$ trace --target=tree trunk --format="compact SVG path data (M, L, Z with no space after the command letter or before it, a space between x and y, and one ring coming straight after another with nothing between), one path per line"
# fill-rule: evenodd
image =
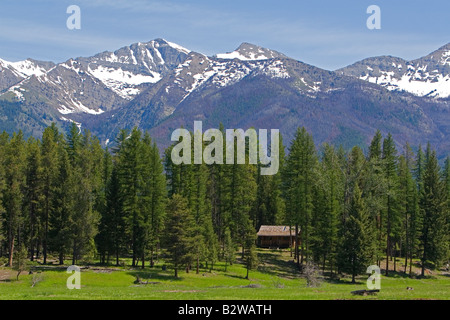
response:
M323 259L323 274L325 272L326 260L326 255L324 252Z
M9 251L9 267L13 267L13 261L14 245L15 237L13 236L11 236Z
M389 270L389 249L390 243L389 230L388 232L387 238L386 255L386 268L385 275L388 276Z
M394 272L396 272L396 262L397 258L396 260L397 256L397 252L395 249L393 254L394 264Z
M300 267L299 252L299 245L298 228L298 224L296 224L295 227L295 257L297 261L297 266Z
M290 256L291 258L293 254L292 249L292 229L290 224L289 229L289 244L290 252Z
M47 250L48 234L48 230L49 208L49 199L48 190L46 193L46 200L45 219L44 239L43 242L43 264L46 264L47 262Z
M150 267L152 268L154 267L153 252L153 246L151 247L150 256Z
M406 275L407 271L408 259L408 254L406 251L405 256L405 261L404 272Z
M353 259L352 274L352 282L350 283L356 283L355 278L356 272L355 267L354 263L355 265L355 261Z
M75 242L73 248L72 264L73 265L77 264L76 263L76 256L77 252L76 245Z
M158 250L160 245L161 244L157 243L156 247L155 258L157 262L158 260L158 255L159 251Z
M60 250L59 255L59 263L61 266L64 262L63 250Z
M410 256L409 271L410 278L412 275L412 253Z
M425 261L424 259L420 262L422 262L421 265L421 277L424 277L425 275Z
M197 255L196 268L196 274L199 274L199 255Z
M35 255L34 248L34 244L33 242L35 241L30 241L30 261L34 261L34 253Z

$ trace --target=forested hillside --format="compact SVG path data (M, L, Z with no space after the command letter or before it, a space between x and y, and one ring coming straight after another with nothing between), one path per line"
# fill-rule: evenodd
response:
M294 249L294 259L300 268L311 262L332 273L348 273L354 276L364 272L368 265L386 263L382 267L388 273L394 262L394 270L411 273L412 259L421 259L422 276L427 268L439 267L450 258L450 158L440 167L433 146L428 145L414 153L408 145L398 151L391 135L384 137L377 131L365 155L359 146L348 152L327 143L317 148L311 135L303 128L299 127L289 147L280 146L280 171L272 176L260 176L261 165L242 164L176 165L170 160L171 147L167 149L163 158L149 134L136 129L120 131L113 149L103 149L96 137L72 124L70 131L64 136L54 124L46 128L40 140L31 137L26 141L22 132L0 135L0 254L6 265L13 266L18 259L38 260L45 265L53 258L62 265L65 261L75 264L95 258L106 264L118 264L121 257L130 257L133 267L151 267L162 254L177 274L179 270L198 269L201 263L211 269L218 260L233 263L234 252L240 252L248 270L257 266L255 253L256 233L261 225L285 224L297 231L298 244ZM404 260L404 271L395 265L399 258Z

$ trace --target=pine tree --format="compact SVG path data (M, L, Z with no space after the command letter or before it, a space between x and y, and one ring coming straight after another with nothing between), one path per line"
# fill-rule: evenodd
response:
M98 139L91 136L90 132L86 130L82 135L72 127L67 138L67 149L70 161L72 166L74 183L73 184L74 191L73 196L73 209L71 210L70 225L70 238L72 250L72 264L75 264L77 260L86 255L93 255L95 252L95 245L94 240L98 230L99 213L95 209L95 204L97 200L97 195L101 187L101 168L103 153Z
M226 210L226 200L228 187L227 187L229 175L227 174L229 171L229 167L220 163L207 164L209 171L207 190L207 194L211 209L211 216L213 228L219 242L222 248L222 253L218 252L218 255L226 259L225 244L225 232L227 228L229 232L228 216ZM223 125L220 123L219 128L223 135L222 139L225 141L225 131ZM222 152L224 156L226 153L225 144L223 144ZM217 251L221 251L219 247ZM214 157L215 153L212 154Z
M121 193L120 194L121 189L116 165L112 171L111 178L108 184L106 193L106 207L102 222L102 229L107 240L107 246L108 254L114 254L116 262L116 265L119 265L119 257L125 245L125 222L123 214L123 207Z
M73 200L74 188L74 174L64 142L62 142L56 146L55 154L56 152L55 162L57 169L52 174L47 196L45 201L49 201L45 205L49 215L43 217L47 219L45 223L46 227L45 239L45 243L47 243L47 239L52 250L58 253L59 264L64 264L65 255L70 248L70 227L72 212L74 208ZM47 256L47 245L44 245L44 261Z
M28 253L26 247L24 243L21 243L17 250L16 256L13 263L12 268L17 271L16 280L17 282L19 279L19 277L21 273L25 270L28 264L27 261L27 255Z
M279 171L273 175L261 175L260 171L262 166L260 163L258 166L257 183L256 214L254 218L256 222L255 225L257 231L261 225L276 225L283 224L286 219L285 203L282 194L282 173L285 162L285 149L283 143L282 137L280 134L279 145Z
M5 153L8 142L9 137L7 133L3 132L0 136L0 248L2 248L2 244L6 237L7 237L6 230L4 227L4 220L6 212L4 206L4 194L6 186L5 167Z
M118 173L120 184L123 211L126 228L126 232L132 252L132 267L136 266L137 260L142 254L143 246L142 248L144 232L143 227L144 219L140 206L140 195L144 184L142 172L143 167L142 154L141 132L136 128L134 128L128 138L123 141L123 145L119 146L118 161Z
M236 249L231 237L231 233L229 229L230 228L226 228L224 238L225 236L224 247L224 251L225 267L225 271L227 271L227 269L228 265L232 265L234 262Z
M55 202L55 189L59 186L55 183L58 172L58 163L57 144L62 142L63 138L59 133L54 122L52 125L44 130L42 137L41 145L42 177L42 204L41 217L42 229L41 233L43 252L43 264L47 263L48 242L49 226L49 220L55 209L53 205Z
M289 156L287 157L286 164L284 171L284 192L286 200L286 210L288 217L289 225L295 225L296 244L295 249L295 256L299 267L303 262L304 256L308 262L309 248L309 238L311 231L310 227L313 204L312 198L313 194L313 186L316 179L315 174L315 170L317 163L317 158L314 143L311 135L307 133L305 128L297 130L295 137L291 145ZM301 243L301 258L299 251L299 242ZM297 238L299 233L301 236L300 240Z
M423 185L423 178L425 163L425 155L423 152L421 145L419 145L416 158L416 165L414 169L413 175L416 181L419 195L422 191Z
M143 159L142 176L143 182L141 200L141 210L144 221L144 236L142 254L142 266L144 266L145 253L148 249L150 252L150 265L154 266L154 255L160 240L159 235L162 231L165 210L166 190L166 183L163 171L163 167L156 144L152 143L149 133L145 132L142 142L142 153Z
M196 227L195 236L195 246L196 272L199 273L199 269L200 259L205 259L207 263L208 249L215 250L215 248L207 248L207 236L211 236L211 234L207 234L212 230L207 230L211 221L210 208L207 197L207 182L208 172L205 164L196 164L188 166L191 173L189 176L193 179L189 182L192 186L187 190L191 191L186 195L190 201L190 210L194 217ZM215 237L214 233L212 236Z
M371 142L367 159L360 173L361 190L365 198L365 203L372 220L375 222L374 225L376 236L376 257L378 266L381 266L381 261L386 252L386 224L385 219L386 205L387 201L383 201L387 192L387 185L384 172L385 168L383 162L383 152L382 148L383 140L381 133L378 129Z
M213 229L212 220L209 214L206 218L203 224L203 231L202 233L204 241L205 247L204 245L205 251L204 249L203 257L206 263L206 267L209 263L209 272L214 268L214 264L218 261L218 256L219 246L218 239Z
M446 228L446 224L447 214L446 210L447 200L446 192L444 183L441 179L439 166L435 151L431 149L430 143L427 145L423 175L423 187L420 194L419 204L422 221L422 227L420 240L422 249L421 260L422 269L420 275L425 276L425 269L431 262L436 266L446 258L448 247Z
M399 189L398 193L399 211L402 218L403 231L402 233L403 243L402 248L405 256L404 271L407 274L408 261L412 264L412 259L417 242L417 237L416 220L418 211L417 194L417 189L412 174L413 163L412 165L412 152L408 144L405 146L405 153L399 157L398 174ZM410 274L412 270L411 264L410 265Z
M164 242L168 257L168 260L174 269L175 277L178 277L178 270L183 266L187 266L192 260L195 250L193 235L195 227L193 217L189 209L188 203L186 199L178 194L174 194L169 201L167 208L167 216Z
M27 155L26 158L26 167L25 172L26 178L24 190L24 210L26 213L25 217L27 228L26 227L28 247L30 252L30 261L34 260L35 253L38 249L40 244L40 233L41 223L40 219L42 206L43 194L43 183L42 185L43 177L43 169L41 161L40 142L32 137L28 139L26 150Z
M108 193L112 177L113 166L112 157L107 147L104 153L103 162L102 185L97 198L96 209L100 214L100 220L98 233L95 240L100 257L100 262L104 264L110 262L110 257L114 252L113 240L111 238L112 231L111 220L110 212L108 209Z
M335 150L332 146L325 144L323 150L322 162L319 167L317 183L316 182L314 201L314 229L312 233L312 248L315 260L317 262L321 261L324 271L327 259L330 263L330 270L332 273L335 263L338 240L339 216L343 209L344 199L343 200L345 177L342 168L342 164Z
M6 148L5 171L6 188L4 194L4 205L6 213L5 220L7 235L9 259L8 266L13 267L13 257L16 243L19 248L23 243L23 222L24 218L22 210L23 202L23 194L25 183L25 172L24 168L25 160L25 143L22 132L20 130L18 134L13 134Z
M382 138L381 131L377 130L372 140L370 145L369 150L368 160L376 159L380 160L382 156Z
M447 252L446 256L447 264L450 260L450 157L447 157L444 164L443 179L445 185L447 201L446 218L445 227L446 225L446 230L445 232L447 235L446 241L447 245Z
M396 240L398 240L398 236L400 228L400 220L398 214L397 193L398 195L397 166L397 153L392 136L389 134L387 138L383 142L383 152L382 161L384 178L386 182L386 192L384 196L385 200L385 213L384 213L386 225L386 275L388 275L389 269L389 257L394 254ZM394 272L396 267L396 256L394 255Z
M372 261L373 259L373 236L370 217L366 209L358 184L355 184L347 219L345 221L345 229L339 252L338 259L341 271L350 273L352 276L352 283L355 283L355 279L357 275L363 273Z
M246 231L244 241L244 252L243 259L246 269L246 275L245 279L249 279L249 271L257 268L258 264L258 259L256 251L256 233L252 225L251 221L247 224Z
M233 164L222 165L221 188L221 219L223 219L222 228L229 227L233 242L240 245L242 249L241 254L244 255L244 245L247 229L246 229L251 217L255 214L256 199L257 193L257 184L256 180L257 172L257 164L249 164L249 153L250 141L245 141L245 164L237 164L237 144L234 143L234 159ZM227 143L233 142L229 140ZM254 224L252 228L256 227Z

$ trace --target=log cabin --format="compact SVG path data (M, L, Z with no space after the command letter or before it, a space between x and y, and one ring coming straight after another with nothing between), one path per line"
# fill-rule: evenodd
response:
M284 226L262 225L261 226L257 234L257 243L259 247L264 248L285 248L294 247L295 243L295 227Z

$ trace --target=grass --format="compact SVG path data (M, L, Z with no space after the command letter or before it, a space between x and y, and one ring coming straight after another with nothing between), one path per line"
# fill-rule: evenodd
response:
M0 268L0 299L113 299L118 299L201 300L215 299L226 300L231 299L236 300L243 299L250 300L267 299L297 300L310 299L318 300L327 299L370 299L374 300L407 299L450 299L450 275L443 272L435 272L426 278L416 279L410 278L400 273L391 272L389 277L381 276L381 290L378 295L365 297L352 295L350 291L366 289L366 282L368 275L358 276L356 284L350 284L350 276L336 280L330 280L324 277L320 279L320 286L313 288L307 287L305 278L298 272L287 251L269 250L259 250L260 265L258 269L250 272L249 280L245 279L246 270L239 262L229 266L226 273L224 263L218 263L212 272L201 270L197 275L193 269L190 273L179 272L179 278L174 278L172 270L163 271L160 264L143 270L139 268L90 266L81 271L81 289L67 290L66 282L69 275L64 268L36 267L33 274L24 273L20 276L19 281L15 280L16 272L6 268ZM148 280L151 284L134 284L137 275L142 282ZM32 287L33 280L39 279ZM410 286L414 290L406 290Z

